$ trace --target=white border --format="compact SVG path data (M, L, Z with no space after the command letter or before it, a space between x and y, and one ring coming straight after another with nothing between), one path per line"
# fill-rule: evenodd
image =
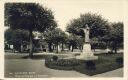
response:
M0 69L0 79L11 80L24 80L28 79L35 80L43 80L41 79L45 80L49 79L54 80L60 79L62 80L66 80L64 79L66 78L9 78L4 78L4 3L9 2L24 2L28 3L32 2L37 3L41 2L45 1L44 2L48 0L30 0L32 1L28 0L5 0L7 1L3 0L1 1L0 2L0 28L1 26L0 31L1 36L0 41L0 55L1 53L0 58L0 66L1 64ZM124 68L124 77L122 78L115 77L109 78L105 78L101 77L103 78L98 77L96 78L97 77L85 78L68 78L65 79L67 79L74 80L79 80L77 79L82 80L86 80L84 79L91 80L128 80L128 76L127 78L128 74L128 55L127 51L128 45L128 9L127 11L128 7L128 0L122 0L124 3L124 16L123 14L124 18L124 37L125 35L124 40L124 65L125 63ZM117 0L110 0L113 1L119 1ZM97 0L93 0L91 1L95 1ZM102 0L100 1L104 1L106 0Z

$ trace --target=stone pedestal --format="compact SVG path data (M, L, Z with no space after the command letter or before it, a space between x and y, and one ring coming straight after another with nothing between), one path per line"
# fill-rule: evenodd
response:
M85 60L94 60L98 59L98 56L94 56L93 52L91 50L91 45L89 43L85 43L83 47L83 52L79 55L81 56L76 56L76 59Z

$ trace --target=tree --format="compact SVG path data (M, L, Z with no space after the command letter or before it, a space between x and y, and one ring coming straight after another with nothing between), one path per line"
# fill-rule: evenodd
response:
M96 46L98 45L99 41L99 39L95 37L91 39L91 46L94 50L94 52L97 47Z
M21 29L29 31L30 48L30 52L29 56L32 57L33 55L33 31L38 31L43 32L47 29L49 28L53 28L57 26L55 23L56 23L54 19L54 16L51 10L50 10L45 7L40 6L39 4L33 3L6 3L5 6L5 25L9 26L12 29Z
M113 51L114 49L115 53L117 53L117 49L121 47L121 44L123 48L123 24L124 23L120 22L115 23L115 22L111 24L111 29L109 33L109 39L110 45L109 45L112 49Z
M49 45L49 50L52 51L52 47L51 49L52 44L55 44L57 47L57 54L58 52L58 46L61 42L62 44L62 50L63 48L63 44L66 40L66 36L68 36L64 33L66 32L63 32L60 28L56 28L52 30L44 33L44 35L45 39Z
M108 48L109 48L113 51L112 52L114 51L114 53L117 53L117 49L119 48L123 48L123 33L124 35L123 30L123 23L121 22L112 22L114 23L109 23L109 33L108 34L103 36L102 39L102 41L106 43Z
M81 28L85 28L86 26L84 25L88 25L90 28L90 38L97 37L98 38L103 36L107 34L108 32L108 21L101 17L103 16L95 14L87 13L85 14L81 14L79 18L75 19L72 20L67 26L66 31L70 33L77 34L75 35L80 35L84 37L84 33L81 29Z
M60 43L62 44L62 50L60 51L64 51L64 44L66 44L67 43L68 35L63 31L62 30L60 36L61 34L60 38L61 37Z
M81 49L81 47L83 46L83 43L84 43L84 39L79 36L75 35L75 34L71 34L68 36L68 39L67 42L69 46L69 50L70 50L70 48L71 48L71 50L73 52L74 48L76 48L79 47ZM72 48L71 47L72 47Z
M14 45L14 48L19 51L21 52L24 50L22 49L23 47L24 42L28 42L29 40L29 35L28 31L22 30L18 30L20 29L14 30L9 28L9 30L8 28L5 32L5 41L9 44Z

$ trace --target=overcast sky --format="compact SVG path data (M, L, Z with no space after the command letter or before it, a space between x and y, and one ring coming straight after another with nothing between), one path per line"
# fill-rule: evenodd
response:
M81 14L90 12L92 13L96 13L101 15L106 19L108 19L108 21L113 22L123 21L123 13L124 15L123 10L124 12L123 8L124 9L123 3L124 5L124 0L45 0L45 2L42 1L41 5L42 3L42 5L47 7L51 9L54 12L55 18L57 21L59 25L58 27L59 27L63 30L65 30L66 24L69 23L70 20L74 18L78 18L80 15Z

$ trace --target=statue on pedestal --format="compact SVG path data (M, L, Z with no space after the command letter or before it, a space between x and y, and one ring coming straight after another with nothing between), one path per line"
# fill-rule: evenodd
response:
M87 60L94 60L99 58L96 56L94 56L93 52L91 50L90 40L89 36L90 32L90 27L89 29L88 25L84 26L87 28L82 28L83 32L84 30L85 38L85 44L83 46L83 51L80 55L80 56L75 57L78 59Z

